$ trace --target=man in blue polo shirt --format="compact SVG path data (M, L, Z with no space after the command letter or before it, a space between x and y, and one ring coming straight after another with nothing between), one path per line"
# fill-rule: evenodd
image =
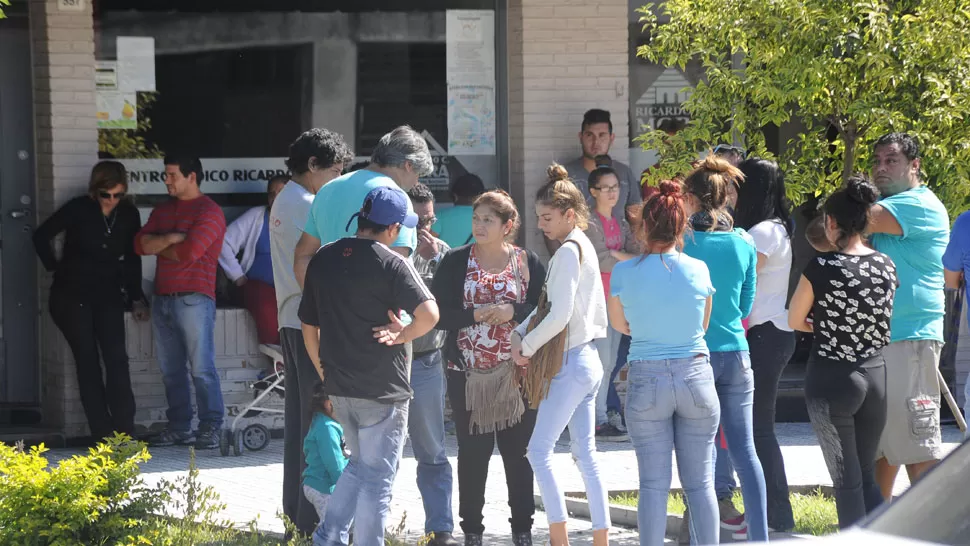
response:
M941 458L940 400L941 396L937 370L943 345L944 289L943 255L949 239L949 219L944 205L920 180L920 158L918 144L909 134L891 133L881 137L874 145L872 177L883 198L872 207L869 230L873 247L891 258L895 262L899 285L894 298L891 322L891 343L882 349L886 370L887 423L883 433L876 468L876 477L884 497L890 500L899 465L905 465L911 482L919 478Z

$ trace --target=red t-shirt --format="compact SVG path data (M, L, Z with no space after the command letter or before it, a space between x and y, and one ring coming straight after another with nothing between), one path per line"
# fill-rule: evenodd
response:
M178 257L178 262L158 254L155 278L155 295L169 295L182 292L197 292L215 299L215 290L218 261L226 228L225 217L221 209L211 198L203 196L190 200L171 200L155 207L146 224L135 238L135 249L138 254L145 255L141 243L141 236L146 234L153 235L175 232L186 234L186 240L173 246Z

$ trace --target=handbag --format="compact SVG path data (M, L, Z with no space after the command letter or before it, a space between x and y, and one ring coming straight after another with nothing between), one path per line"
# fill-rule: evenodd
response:
M526 409L517 375L516 367L513 361L509 360L489 369L478 369L466 368L465 401L466 408L469 412L469 434L483 434L497 432L513 426L520 422ZM522 284L518 266L518 256L513 246L511 257L513 272L518 288L516 303L520 303L523 298Z
M524 388L531 409L536 409L539 405L548 395L552 380L561 370L568 337L568 325L564 329L536 350L529 360L524 382ZM549 314L551 307L547 291L548 274L541 290L535 314L529 322L526 330L527 334L536 328ZM578 248L581 265L583 257L582 248L576 240L567 240L563 244L572 243Z

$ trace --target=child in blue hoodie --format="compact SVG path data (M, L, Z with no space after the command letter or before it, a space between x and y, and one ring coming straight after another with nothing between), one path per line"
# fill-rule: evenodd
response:
M307 466L303 473L303 485L304 495L314 506L321 522L323 521L328 501L338 480L348 461L344 451L344 438L342 426L333 418L332 403L319 386L312 399L316 411L304 442L304 453Z

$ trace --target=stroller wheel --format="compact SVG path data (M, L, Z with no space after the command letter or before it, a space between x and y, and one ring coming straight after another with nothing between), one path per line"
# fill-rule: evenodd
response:
M270 434L267 428L260 424L251 424L244 429L242 434L244 446L251 451L256 451L264 449L269 443L270 439Z
M232 448L234 456L241 456L244 450L243 441L243 436L242 431L237 430L232 432L231 437Z
M219 444L220 452L222 456L228 456L230 452L231 439L231 431L228 429L222 429L220 432L220 440Z

